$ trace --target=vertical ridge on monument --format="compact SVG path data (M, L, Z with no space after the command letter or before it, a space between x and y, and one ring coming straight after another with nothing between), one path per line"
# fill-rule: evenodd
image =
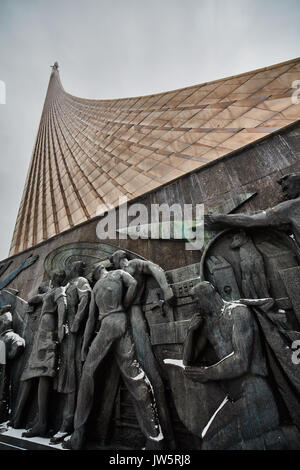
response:
M219 450L273 450L300 449L300 109L300 105L292 102L292 83L300 73L300 59L296 59L229 78L155 95L113 100L89 100L69 95L61 85L58 62L53 65L34 150L15 227L9 259L1 261L0 285L0 448L38 449L140 449L160 451ZM191 222L196 234L201 230L201 244L193 245L185 230ZM191 208L189 219L177 220L174 207ZM100 222L111 224L115 230L104 233L98 230ZM170 232L166 233L162 209L167 207ZM152 222L152 207L159 207L160 219ZM119 207L119 196L126 196L129 205ZM109 213L97 214L98 205L106 206ZM149 219L141 223L138 214L144 211Z

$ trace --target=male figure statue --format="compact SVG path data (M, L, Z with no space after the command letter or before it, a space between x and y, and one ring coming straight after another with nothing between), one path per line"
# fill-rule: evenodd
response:
M22 413L26 404L33 384L33 380L37 378L39 380L38 389L38 417L34 427L22 434L26 437L41 436L45 436L47 431L47 413L49 393L52 385L52 380L56 373L57 357L57 340L62 340L62 320L64 316L66 307L63 295L64 288L62 287L65 277L64 272L53 272L51 275L51 287L45 294L37 294L27 301L29 305L34 305L42 302L42 308L38 328L35 335L32 349L27 366L25 368L21 377L21 386L20 395L14 416L11 422L12 427L19 428Z
M59 430L52 438L50 442L54 444L61 441L67 435L73 431L73 426L77 395L80 381L82 367L81 358L81 350L83 334L86 321L88 314L88 310L91 294L91 288L87 279L83 277L84 263L81 261L76 261L72 263L70 270L66 274L68 282L64 290L64 297L66 308L64 312L63 325L63 337L60 345L59 358L59 367L57 375L55 387L58 392L64 394L65 400L63 411L63 419Z
M286 443L283 434L280 429L279 415L274 396L268 381L266 361L263 352L258 328L252 313L246 305L238 302L225 302L209 282L201 282L192 288L192 294L197 300L203 318L198 314L193 318L184 348L184 361L188 366L184 371L185 375L193 381L204 383L211 381L217 381L227 392L227 398L202 433L203 443L202 449L282 449ZM215 353L217 362L209 366L203 366L189 365L194 362L193 354L195 350L195 334L200 332L201 338L201 348L205 348L205 342L209 342Z
M131 275L122 270L108 271L101 264L95 276L98 280L93 288L88 320L85 331L82 352L82 361L85 361L82 372L75 415L74 426L75 430L70 439L65 439L62 446L73 449L78 449L82 448L84 441L86 424L93 404L94 394L94 376L97 368L111 350L117 363L126 386L132 396L137 417L143 433L150 441L159 442L163 439L155 410L155 402L150 383L144 372L139 366L132 338L129 332L126 310L133 301L137 284ZM91 345L91 341L97 322L97 316L100 323L100 328Z
M116 269L122 269L130 274L137 281L137 287L135 296L132 304L130 308L130 317L133 337L137 352L138 360L149 378L153 387L155 396L157 401L158 414L164 436L168 442L169 449L175 449L176 447L171 420L169 414L169 406L165 394L165 388L159 371L159 367L153 352L146 320L142 308L147 277L150 276L154 278L162 290L165 301L171 301L174 296L173 292L167 281L164 271L161 267L149 261L137 259L128 260L126 252L122 250L118 250L110 257Z

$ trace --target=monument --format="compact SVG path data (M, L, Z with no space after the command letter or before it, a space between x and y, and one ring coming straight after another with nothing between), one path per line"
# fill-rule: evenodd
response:
M300 449L300 163L300 105L293 103L291 83L299 77L300 58L280 64L208 83L156 95L115 100L88 100L68 94L61 85L58 62L53 65L41 120L8 258L0 264L1 445L11 446L14 431L20 432L19 445L35 437L43 438L45 448L90 449L223 450ZM139 222L138 212L150 213L153 207L168 208L172 230L167 235L163 218ZM204 230L203 245L193 248L186 227ZM174 205L183 210L191 206L191 217L180 222L176 217ZM99 230L112 222L113 231ZM205 212L202 220L197 209L200 204Z

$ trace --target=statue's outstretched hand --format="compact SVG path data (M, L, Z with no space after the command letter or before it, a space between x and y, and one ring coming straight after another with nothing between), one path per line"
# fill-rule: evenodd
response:
M204 217L204 223L205 227L212 230L216 228L219 224L223 222L223 219L224 215L222 214L205 214Z

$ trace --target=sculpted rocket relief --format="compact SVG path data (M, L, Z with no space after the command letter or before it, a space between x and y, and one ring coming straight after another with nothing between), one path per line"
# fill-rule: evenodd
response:
M300 381L299 366L292 361L294 340L300 340L300 258L299 254L300 212L300 173L282 177L280 183L287 200L270 209L253 214L211 215L206 217L207 228L216 232L203 252L201 262L166 272L156 264L110 245L74 244L51 253L45 263L51 281L42 283L37 292L27 301L26 332L34 324L31 341L18 340L20 383L18 394L13 403L10 425L16 428L26 428L24 436L47 436L52 445L62 442L63 447L74 449L87 448L91 435L101 435L104 447L108 439L113 440L111 428L130 427L130 420L134 419L147 449L174 449L178 448L215 449L300 449ZM131 412L124 413L121 390L131 397ZM4 307L0 319L5 315L8 308ZM92 424L99 429L91 433Z

